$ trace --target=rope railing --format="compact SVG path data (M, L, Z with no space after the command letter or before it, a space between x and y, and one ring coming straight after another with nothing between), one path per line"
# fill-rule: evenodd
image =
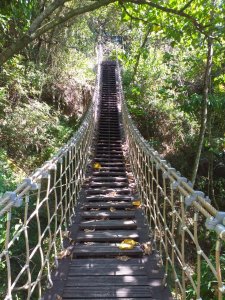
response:
M122 117L124 130L128 152L129 161L136 180L139 193L149 226L150 230L153 234L152 238L152 242L156 250L158 251L165 270L164 284L169 283L175 299L217 299L221 300L224 299L225 287L222 277L225 271L225 213L217 211L210 203L209 198L205 196L203 192L194 190L191 183L177 171L153 149L141 135L132 120L125 102L123 94L121 77L119 63L117 69L122 108Z
M98 47L98 66L96 84L93 100L79 129L67 144L59 150L57 154L55 155L40 168L35 171L30 177L25 179L14 192L6 192L0 201L0 224L2 236L0 238L0 299L41 299L44 288L52 286L51 273L51 269L58 267L58 260L63 250L65 250L63 240L67 236L69 227L72 223L72 218L74 214L74 209L84 178L86 168L90 154L90 150L97 119L97 111L100 88L100 84L101 70L100 66L102 59L102 48Z

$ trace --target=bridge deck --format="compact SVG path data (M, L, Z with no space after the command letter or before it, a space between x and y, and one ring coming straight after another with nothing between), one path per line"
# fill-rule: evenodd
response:
M120 115L117 93L115 66L113 62L103 63L102 70L102 89L100 106L98 134L96 138L94 158L89 167L86 183L81 193L80 200L76 209L76 215L73 220L69 238L65 238L65 244L69 247L70 255L61 259L59 267L53 275L54 283L53 287L45 294L44 299L123 299L172 299L170 291L162 285L163 273L156 253L151 250L150 234L148 230L142 208L133 206L132 202L135 198L135 187L131 188L127 174L129 167L125 161L122 146L122 137ZM125 239L132 239L139 243L132 250L120 250L118 246ZM97 170L93 166L97 162L101 165Z

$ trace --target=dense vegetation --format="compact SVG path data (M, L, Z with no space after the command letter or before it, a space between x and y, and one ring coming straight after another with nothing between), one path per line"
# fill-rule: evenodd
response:
M143 136L178 169L194 183L196 189L200 189L210 196L215 207L225 211L225 59L224 55L225 39L224 17L225 3L219 0L161 1L134 0L126 1L102 0L97 1L55 0L2 0L0 4L0 182L0 195L14 188L21 179L50 157L74 132L79 124L79 120L85 111L91 98L94 81L95 47L98 41L110 41L111 58L115 58L116 52L123 67L123 75L125 94L130 111ZM121 43L115 43L115 36Z
M87 25L80 20L74 22L69 27L55 28L15 55L1 67L0 78L0 154L1 158L0 179L0 194L9 189L13 189L18 182L46 160L73 134L79 124L79 120L86 110L92 95L92 88L94 81L94 67L95 55L93 45L86 47L86 39L92 40L92 33L88 31ZM39 1L3 1L0 5L0 49L6 47L25 32L34 18L44 9L47 3Z

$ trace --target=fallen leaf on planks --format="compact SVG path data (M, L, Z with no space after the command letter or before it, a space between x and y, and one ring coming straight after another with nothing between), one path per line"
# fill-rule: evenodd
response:
M126 239L121 242L123 243L129 244L135 246L139 244L139 243L132 239Z
M64 259L62 258L67 257L71 255L72 253L72 249L73 248L69 247L68 248L62 251L58 254L57 259Z
M139 207L141 205L141 201L139 200L134 200L136 201L132 201L132 205L136 207Z
M127 239L123 240L120 244L117 244L118 248L121 250L132 250L137 244L138 246L138 242L135 241L131 239Z
M93 168L98 170L102 168L101 164L97 162L93 164Z
M145 255L150 255L152 252L152 247L151 242L149 242L141 244L141 247Z
M95 229L84 229L84 232L90 233L95 231Z
M116 256L116 259L123 261L128 261L130 258L131 257L125 256Z

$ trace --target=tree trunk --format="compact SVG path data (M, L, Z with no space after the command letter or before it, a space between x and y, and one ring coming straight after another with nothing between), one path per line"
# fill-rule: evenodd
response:
M202 103L202 109L201 120L200 131L198 141L198 146L194 163L191 181L192 181L193 185L195 184L200 158L203 146L204 139L207 125L208 109L209 91L211 72L212 68L213 56L213 39L210 37L208 37L207 44L208 48L207 55L207 61L205 70L204 81L204 87Z
M214 165L214 155L212 149L209 154L209 162L208 181L208 194L212 201L213 205L215 205L216 209L219 210L219 206L217 202L215 197L214 184L214 177L213 173ZM208 131L209 145L211 149L212 147L212 125L214 117L213 113L212 111L210 115L209 113Z
M138 53L136 57L136 61L134 67L132 78L131 82L132 81L134 81L137 73L137 70L138 68L141 55L141 52L142 50L145 46L147 42L149 34L150 34L151 28L150 26L149 29L148 27L143 41L138 51Z

